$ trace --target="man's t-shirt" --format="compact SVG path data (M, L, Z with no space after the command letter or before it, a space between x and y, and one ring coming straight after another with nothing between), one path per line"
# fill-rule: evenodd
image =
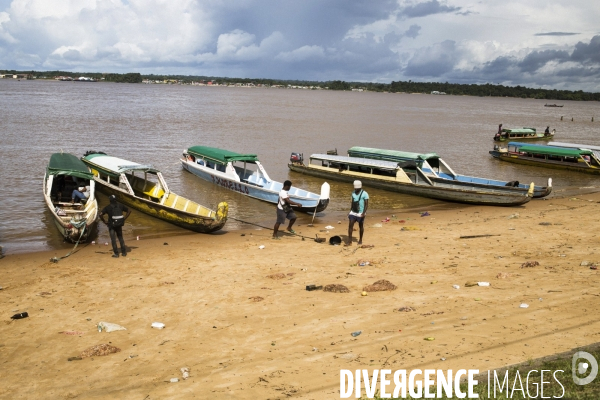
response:
M369 199L368 193L366 191L362 190L357 194L354 192L351 193L352 201L358 201L359 207L358 212L349 211L351 215L359 216L360 215L364 212L365 200Z
M277 209L283 210L283 204L285 203L284 199L289 198L289 192L286 190L282 189L279 194L279 198L277 207L279 208Z

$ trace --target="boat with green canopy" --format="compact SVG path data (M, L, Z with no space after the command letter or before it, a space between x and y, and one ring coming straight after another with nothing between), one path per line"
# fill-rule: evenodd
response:
M488 152L495 158L504 161L521 164L534 165L551 168L578 171L595 174L600 174L600 160L598 151L583 148L565 147L545 145L539 145L516 142L509 142L507 147L503 148L495 146L494 150Z
M219 203L216 210L210 209L198 203L170 191L160 171L148 164L141 164L110 156L100 152L90 151L85 154L82 161L89 166L94 175L94 179L99 185L99 190L109 195L115 195L118 201L132 208L173 224L199 233L209 233L222 229L227 220L228 210L228 204L224 202Z
M205 146L193 146L183 151L183 155L180 161L183 168L187 171L200 178L217 185L253 198L275 204L279 202L279 194L283 187L283 183L271 179L255 154L242 154L222 149ZM325 210L329 202L330 185L326 182L322 184L320 194L315 193L293 186L287 191L291 200L302 205L298 210L303 212L314 213Z
M97 221L98 206L95 194L95 184L93 175L85 164L74 155L67 153L53 153L47 166L43 184L43 193L46 205L52 215L54 222L66 241L77 243L86 241L94 234ZM75 196L76 191L79 197Z
M555 132L555 128L551 131L548 130L544 132L537 132L536 128L522 127L524 128L505 128L501 129L495 134L493 139L496 141L523 140L550 140L554 138Z
M517 180L507 181L463 175L457 173L441 158L435 153L418 153L356 146L348 149L348 155L352 157L357 157L369 159L383 160L395 162L406 171L410 173L414 173L418 167L432 182L448 183L459 185L478 187L484 188L489 187L503 187L507 190L516 192L520 191L524 193L528 192L530 185L521 183ZM548 177L547 186L542 186L534 185L533 198L539 198L547 196L552 192L552 179Z
M303 174L349 182L356 180L362 181L363 185L405 194L461 203L500 206L517 206L529 202L533 195L533 182L527 192L511 190L507 187L501 186L491 186L483 187L463 184L445 180L439 181L432 180L418 165L414 164L414 168L409 168L405 165L396 161L391 161L348 156L341 156L333 154L312 154L305 165L303 158L292 160L288 165L290 170Z

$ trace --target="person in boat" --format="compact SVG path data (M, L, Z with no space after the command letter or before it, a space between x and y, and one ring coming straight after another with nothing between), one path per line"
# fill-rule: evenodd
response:
M544 136L549 136L550 134L550 130L548 125L547 128L546 127L544 134L546 135Z
M354 191L351 196L351 210L348 216L349 221L348 232L348 242L344 245L348 246L352 246L352 237L354 225L357 221L359 226L359 238L358 245L362 245L364 230L364 221L368 207L368 203L369 197L367 192L362 189L362 182L357 179L354 183Z
M76 198L78 201L78 203L82 202L86 202L90 195L90 187L88 186L81 186L74 190L73 189L71 203L74 204Z
M110 204L103 209L99 215L99 219L107 225L111 239L113 251L114 253L112 257L117 258L119 257L119 253L116 241L118 237L121 248L122 257L127 255L127 251L122 234L122 228L126 219L128 218L131 212L126 206L117 202L115 195L111 195L109 198ZM103 217L106 213L108 216L108 222ZM125 217L122 213L126 213Z
M502 133L502 125L504 124L499 124L498 133L500 136Z
M297 218L297 217L292 208L293 205L300 207L302 207L302 205L290 199L289 195L289 191L292 185L292 181L286 180L283 185L283 187L279 194L278 204L276 210L276 222L274 228L272 239L279 239L278 234L278 230L281 224L285 223L286 218L289 220L287 231L293 234L297 233L293 230L293 226Z

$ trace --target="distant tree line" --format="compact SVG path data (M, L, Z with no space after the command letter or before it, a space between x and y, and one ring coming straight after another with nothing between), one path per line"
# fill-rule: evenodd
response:
M109 73L90 73L59 71L48 71L44 72L28 71L4 70L1 74L29 74L34 77L51 79L58 76L70 76L74 77L85 76L99 80L103 78L109 82L141 83L143 79L155 81L175 80L184 84L201 81L211 81L217 84L232 84L236 83L272 86L309 86L332 90L343 90L362 89L367 91L401 93L430 93L434 91L443 92L448 95L462 95L486 97L509 97L553 100L600 101L600 93L551 89L537 89L520 86L509 86L489 84L466 84L431 82L393 81L389 84L383 83L347 82L339 80L329 81L312 81L245 78L237 78L206 76L174 75L143 75L139 73L127 73L123 74Z

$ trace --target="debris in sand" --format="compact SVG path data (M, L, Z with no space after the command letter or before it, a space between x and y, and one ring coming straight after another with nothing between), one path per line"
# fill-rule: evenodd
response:
M106 322L99 322L98 325L98 331L100 332L103 330L108 333L115 331L124 330L126 330L126 328L120 325L112 323Z
M184 367L180 369L182 373L182 378L185 380L189 378L189 369L190 368Z
M362 290L368 292L389 291L396 290L397 286L386 280L380 280L375 282L371 285L365 286Z
M267 278L273 279L276 280L284 279L286 276L285 274L281 273L275 273L277 274L272 274L267 276Z
M531 268L540 265L538 261L528 261L524 263L523 263L520 268Z
M120 352L122 350L112 345L106 344L100 344L98 345L92 346L84 350L80 355L81 358L84 358L98 356L105 356L114 353Z
M327 292L338 293L348 293L350 292L348 288L346 286L338 284L331 284L324 286L323 291Z
M469 287L478 286L478 282L471 281L467 281L469 282L466 282L464 286L467 287Z
M259 296L255 296L248 298L254 302L259 302L264 300L264 298Z
M416 309L412 307L408 306L403 306L396 310L399 312L409 312L416 311Z
M496 275L497 280L498 279L506 279L510 277L512 276L510 275L512 274L508 273L501 272Z

